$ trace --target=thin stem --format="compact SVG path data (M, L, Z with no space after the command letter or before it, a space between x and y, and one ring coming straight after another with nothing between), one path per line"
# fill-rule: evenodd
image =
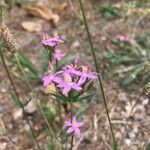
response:
M63 127L62 122L63 122L61 114L61 105L58 98L57 99L58 105L57 103L58 107L58 108L59 121L60 121L59 127L61 131L60 132L61 145L61 149L63 150L63 134L62 125ZM56 69L55 67L56 73L58 70L58 60L56 60L56 67L55 65ZM58 94L58 89L57 92Z
M71 122L72 124L73 114L73 103L71 98L70 106L71 118ZM71 144L70 142L71 146L70 150L73 150L73 146L74 134L72 134L71 139Z
M88 39L91 49L91 51L95 65L97 73L100 74L100 72L96 58L96 56L92 40L89 29L85 13L83 6L82 0L79 0L80 6L82 13L82 15L85 27L87 34ZM99 82L99 85L103 99L106 112L110 128L113 141L113 149L116 150L117 150L117 144L114 134L111 122L110 115L109 117L109 112L107 104L106 97L104 91L102 80L102 78L99 74L98 78Z
M38 104L38 106L42 114L42 116L43 116L49 131L50 131L52 137L55 137L57 139L48 121L44 111L39 100L38 99L31 85L30 84L30 83L26 75L26 74L23 69L21 65L17 56L16 54L15 57L17 61L19 67L22 73L25 78L25 80L27 84L34 96L37 100Z
M3 56L3 54L0 48L0 56L3 64L8 77L13 89L15 95L19 101L20 105L24 115L25 115L25 117L26 121L30 128L32 135L34 138L35 139L36 139L36 137L33 130L32 126L27 116L26 117L26 113L23 105L21 101L20 100L19 94L18 93L16 89L13 81L8 70L7 66L5 62L5 60ZM35 140L33 140L33 143L34 141L39 150L41 150L41 149L37 141Z
M57 103L58 107L58 112L60 124L59 125L60 131L61 129L60 133L61 145L63 145L63 136L62 134L63 132L62 127L62 123L63 121L61 115L61 106L59 100L57 98L58 105ZM63 146L62 147L61 149L63 149Z

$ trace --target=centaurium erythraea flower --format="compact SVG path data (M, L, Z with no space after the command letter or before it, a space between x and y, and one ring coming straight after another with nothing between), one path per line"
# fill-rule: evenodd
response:
M78 85L82 85L87 79L96 79L97 77L97 73L95 72L89 72L82 70L84 71L82 71L78 74L80 77L79 82L78 80Z
M45 87L47 87L52 81L56 83L60 83L61 82L61 78L56 76L56 74L52 73L50 75L44 76L42 79L44 88Z
M73 133L74 132L79 138L81 134L80 127L82 127L85 123L83 121L77 122L77 118L78 117L74 116L72 117L72 121L65 121L65 123L68 129L67 130L68 135L69 133Z
M55 60L59 61L63 59L65 55L65 53L64 53L59 49L55 51L53 55Z
M44 36L42 40L42 44L45 46L53 47L56 46L61 43L64 43L64 41L58 36L50 38L52 37L48 37L47 33L46 35L45 33Z
M97 73L95 72L90 72L88 67L86 66L82 66L81 69L82 67L82 71L78 71L72 72L76 75L81 77L80 78L78 82L78 85L82 85L87 79L96 79L97 77Z
M83 88L79 87L81 86L77 84L78 83L67 81L69 80L66 80L62 81L56 86L62 89L62 93L65 95L69 94L67 93L71 91L70 90L74 89L75 90L79 91Z
M128 36L126 35L118 35L117 34L116 39L122 42L130 42L130 40Z

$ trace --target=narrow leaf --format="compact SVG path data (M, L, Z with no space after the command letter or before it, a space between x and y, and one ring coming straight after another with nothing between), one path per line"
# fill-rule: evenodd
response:
M92 99L95 94L96 93L92 93L87 95L81 96L77 99L74 101L81 101L87 99Z
M22 52L18 51L15 53L15 54L19 61L19 62L23 68L29 69L27 70L30 72L31 76L32 77L38 80L40 80L39 74L38 74L37 70L36 70L34 65Z
M144 69L144 65L142 64L135 66L133 70L128 73L123 80L122 84L124 85L122 86L127 86L128 85L136 79L138 74Z
M11 93L12 99L17 107L22 108L23 105L16 95L13 93Z

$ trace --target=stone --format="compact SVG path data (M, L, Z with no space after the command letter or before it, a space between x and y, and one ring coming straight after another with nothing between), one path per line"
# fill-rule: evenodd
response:
M17 109L13 114L13 119L16 120L17 120L23 117L23 113L22 109Z
M34 100L32 100L27 104L28 105L23 108L25 109L26 113L31 114L35 113L37 110L37 106Z

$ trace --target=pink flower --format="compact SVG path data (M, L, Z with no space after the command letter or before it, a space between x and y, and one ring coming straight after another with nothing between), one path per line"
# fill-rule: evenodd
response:
M44 76L42 79L44 88L45 87L47 87L52 81L56 83L60 83L61 82L61 78L57 77L56 74L52 74L54 73L51 74L47 76Z
M82 89L80 86L81 85L76 84L78 83L68 81L64 80L66 81L61 81L57 86L57 87L62 88L62 92L65 96L66 95L69 93L67 92L71 92L69 91L73 89L78 91Z
M116 37L119 41L126 42L130 42L130 40L128 36L124 35L117 35L117 37Z
M64 53L60 50L59 49L55 51L54 55L54 59L59 61L62 60L65 55L65 53Z
M97 77L97 73L95 72L89 72L84 70L82 71L78 74L80 77L79 81L78 82L79 85L81 85L88 79L96 79Z
M77 122L77 118L78 117L74 116L72 117L72 121L68 122L69 121L65 121L66 126L68 127L67 132L68 134L74 132L79 138L81 134L80 127L81 127L85 124L84 123L83 121L79 122Z
M74 75L80 76L80 78L78 82L78 85L82 85L87 79L96 79L97 77L97 73L95 72L89 72L89 68L86 66L82 66L82 71L72 71L72 73L76 74Z
M71 76L72 77L74 77L74 75L78 75L80 72L79 70L78 72L76 66L75 68L73 64L69 64L71 65L66 65L65 69L62 71L61 72L63 75L65 79L66 79Z
M45 34L44 35L42 40L42 44L45 46L53 47L56 46L61 43L64 43L64 41L58 36L51 38L47 36L49 35Z

